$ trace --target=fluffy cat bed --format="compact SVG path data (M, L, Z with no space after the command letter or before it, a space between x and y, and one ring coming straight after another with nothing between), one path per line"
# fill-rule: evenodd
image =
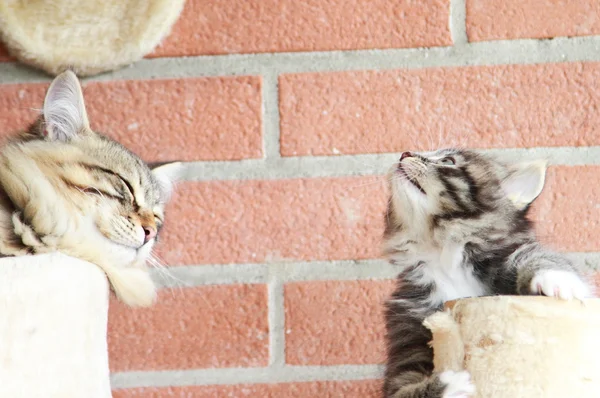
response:
M10 53L20 61L55 75L70 67L80 76L88 76L115 69L138 60L153 50L162 39L167 36L182 10L185 0L6 0L0 2L0 35Z
M106 335L107 324L109 285L103 272L93 264L57 253L42 255L0 258L0 397L26 398L111 398Z
M505 398L526 397L531 398L600 397L600 300L592 299L584 301L563 301L553 298L530 296L500 296L463 299L447 303L445 312L439 312L426 319L424 323L433 333L434 364L437 371L466 369L470 372L477 390L476 398Z

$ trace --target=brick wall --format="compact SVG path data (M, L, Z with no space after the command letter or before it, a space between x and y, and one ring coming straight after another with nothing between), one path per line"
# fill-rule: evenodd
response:
M187 181L181 184L171 206L160 254L170 266L173 278L156 277L163 287L156 307L131 311L113 300L110 311L109 340L114 397L376 397L384 354L381 308L397 270L377 258L386 196L382 175L402 150L457 145L481 148L511 159L542 156L551 158L547 187L534 210L542 239L576 259L596 266L600 249L600 35L600 6L597 1L558 2L550 0L247 0L189 0L172 34L152 55L131 67L85 81L85 93L93 127L111 134L150 161L183 160L187 162ZM5 134L33 119L49 80L45 76L15 64L0 49L0 132Z

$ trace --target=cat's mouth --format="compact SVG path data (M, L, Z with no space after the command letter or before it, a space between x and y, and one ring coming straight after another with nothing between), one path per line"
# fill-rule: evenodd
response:
M403 166L402 162L401 161L398 165L397 169L399 172L404 178L406 180L419 190L422 194L426 195L425 191L422 187L416 180L415 178L409 175Z

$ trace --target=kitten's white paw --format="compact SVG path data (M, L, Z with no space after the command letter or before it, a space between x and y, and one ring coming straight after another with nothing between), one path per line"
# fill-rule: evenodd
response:
M475 387L471 380L470 374L466 371L455 372L453 371L445 371L440 374L438 379L447 385L446 386L442 398L469 398L473 396L475 392Z
M530 284L530 291L534 294L542 294L546 296L559 298L565 300L570 300L574 298L580 300L590 296L591 293L589 287L583 282L579 276L569 271L555 270L541 270L536 273Z

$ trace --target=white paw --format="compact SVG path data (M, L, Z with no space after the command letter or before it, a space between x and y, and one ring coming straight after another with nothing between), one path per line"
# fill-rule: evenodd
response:
M440 381L446 384L446 386L442 398L469 398L473 396L475 392L475 387L471 380L470 374L466 371L455 372L453 371L444 371L439 376Z
M583 298L590 297L590 289L577 275L569 271L553 270L543 270L537 272L530 284L530 291L534 294L542 294L546 296L559 298L565 300L575 299L582 300Z

